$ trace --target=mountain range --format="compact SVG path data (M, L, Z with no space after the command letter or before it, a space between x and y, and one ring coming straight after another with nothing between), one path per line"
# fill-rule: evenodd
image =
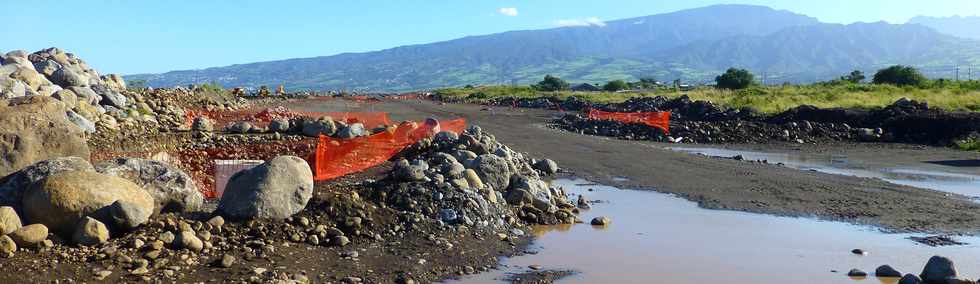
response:
M980 39L980 16L962 16L940 17L917 16L909 20L908 23L921 24L935 29L940 32L959 37L975 39Z
M160 74L141 74L125 76L127 80L144 80L148 86L167 86L217 82L227 87L234 86L252 87L283 84L289 89L397 91L426 89L473 84L530 84L549 73L573 82L598 83L616 79L634 80L649 77L665 81L680 79L684 81L706 82L729 67L747 68L769 82L807 82L834 78L855 69L870 72L889 64L904 64L918 66L929 72L943 72L956 66L980 65L980 41L958 37L921 24L857 23L847 25L823 23L813 17L762 6L738 5L717 5L662 14L611 21L594 25L518 31L467 37L441 42L397 47L379 51L241 64L197 70L172 71Z

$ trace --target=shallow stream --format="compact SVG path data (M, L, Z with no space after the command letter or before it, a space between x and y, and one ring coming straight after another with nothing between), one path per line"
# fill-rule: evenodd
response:
M888 264L902 272L918 274L931 255L945 255L958 263L960 275L974 279L980 275L980 237L962 237L957 240L970 244L964 246L932 247L919 244L907 239L915 234L885 234L872 227L811 219L703 209L692 202L666 194L649 191L626 190L593 184L584 180L556 180L552 185L564 187L573 201L580 194L597 202L579 216L586 224L538 227L533 232L538 237L530 249L537 253L503 259L501 269L464 278L456 283L504 283L507 275L527 271L529 265L539 265L548 270L573 270L577 273L557 283L895 283L898 279L883 279L872 276L861 279L848 278L845 273L854 267L872 274L877 265ZM591 226L586 223L596 216L609 216L612 220L611 225L604 227ZM857 247L866 251L867 255L856 255L850 252Z
M732 157L741 155L744 160L758 161L763 159L772 164L781 163L788 167L804 170L810 170L834 174L881 179L892 183L965 195L976 200L980 200L980 174L973 174L946 172L929 169L917 168L912 166L874 167L842 155L810 155L749 151L701 147L670 147L671 150L717 157Z

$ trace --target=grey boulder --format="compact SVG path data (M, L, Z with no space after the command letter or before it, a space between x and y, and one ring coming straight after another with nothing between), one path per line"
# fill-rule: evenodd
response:
M343 139L349 139L365 135L366 133L365 127L360 123L353 123L339 131L336 136Z
M946 279L955 278L957 277L957 271L953 262L953 261L945 257L936 255L930 258L924 268L920 275L921 280L927 283L943 283Z
M321 135L331 136L336 133L338 127L331 117L322 117L316 120L304 120L302 124L302 133L307 136L312 137L317 137Z
M558 169L559 169L557 163L554 161L550 159L544 159L534 164L534 168L546 174L553 174L557 173Z
M270 122L269 127L269 131L276 132L288 132L290 129L290 125L289 120L285 119L275 119Z
M514 174L506 159L495 155L487 154L483 154L472 160L469 164L469 168L473 169L483 183L497 190L507 189L510 184L511 176Z
M96 133L96 126L93 122L73 111L69 110L65 112L69 121L75 124L78 128L87 133Z
M200 210L203 206L204 197L190 175L175 166L159 161L147 159L133 158L120 158L98 164L95 170L101 173L126 179L140 186L153 197L157 209L163 212L191 212Z
M220 214L233 219L285 219L301 211L311 198L314 183L312 171L307 162L296 156L278 156L267 162L248 170L237 173L231 177L219 202L217 210Z
M143 207L130 201L122 200L118 200L109 206L109 214L113 228L118 231L128 231L134 229L148 221L153 212L150 208Z
M94 168L88 161L82 158L69 156L40 161L24 168L19 171L0 179L0 205L12 206L20 209L23 192L33 184L51 175L63 172L76 171L84 171L93 172Z

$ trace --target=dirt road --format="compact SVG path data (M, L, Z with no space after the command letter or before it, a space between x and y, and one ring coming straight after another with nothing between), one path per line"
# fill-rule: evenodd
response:
M493 112L476 105L439 104L426 101L389 101L373 104L354 104L341 100L292 103L291 108L308 111L387 111L396 119L419 119L430 116L441 118L463 117L497 136L498 140L520 151L554 159L570 174L606 184L637 189L650 189L674 194L699 203L704 208L735 210L791 216L812 216L824 219L882 226L885 230L903 232L962 233L974 234L980 232L980 205L961 197L941 192L891 184L880 180L802 171L779 166L697 156L662 149L663 144L619 140L578 134L548 129L544 126L557 113L543 110L497 108ZM891 159L948 160L972 161L976 155L939 148L879 145L868 146L850 145L847 150L870 158ZM802 146L802 151L809 149L828 151L828 146ZM971 171L971 167L960 167L959 171Z

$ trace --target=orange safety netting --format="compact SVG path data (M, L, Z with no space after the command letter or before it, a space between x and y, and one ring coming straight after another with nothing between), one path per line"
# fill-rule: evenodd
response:
M315 180L320 181L328 180L364 170L379 165L390 159L405 148L424 138L432 137L436 133L440 131L449 131L459 133L465 128L465 119L460 119L445 121L438 124L422 123L403 123L393 130L381 132L368 136L345 140L333 138L326 136L320 136L311 165L314 169Z
M671 114L670 112L639 112L633 113L609 112L593 109L588 112L588 118L595 120L613 120L628 123L639 123L658 128L668 134Z

